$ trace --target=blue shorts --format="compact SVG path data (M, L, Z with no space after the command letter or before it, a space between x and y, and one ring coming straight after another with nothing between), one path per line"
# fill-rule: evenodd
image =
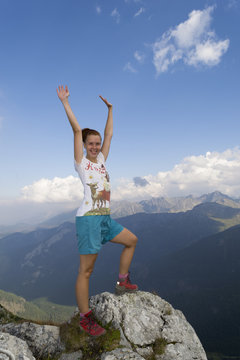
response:
M113 239L117 235L125 228L118 223L108 215L94 215L90 216L76 216L76 229L78 244L79 254L97 254L100 250L102 245Z

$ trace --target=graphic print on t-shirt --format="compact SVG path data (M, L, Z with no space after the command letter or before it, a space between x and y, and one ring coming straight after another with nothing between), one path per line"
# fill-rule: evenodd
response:
M108 173L107 173L105 168L103 164L101 167L101 171L105 171L105 176L101 177L102 182L100 185L98 182L86 183L90 188L91 192L92 205L92 209L83 215L106 215L110 214L110 209L105 205L107 205L107 201L110 202L110 186ZM99 190L100 186L103 185L103 189ZM89 177L92 178L92 176Z
M84 157L80 165L75 163L75 168L77 171L84 186L84 198L82 203L79 209L78 208L77 216L102 215L110 215L110 185L109 176L104 165L105 161L102 153L100 153L98 157L98 163L94 163L90 161Z

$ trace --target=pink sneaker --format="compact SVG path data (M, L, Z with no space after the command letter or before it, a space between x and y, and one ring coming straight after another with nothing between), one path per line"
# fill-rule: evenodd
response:
M138 286L136 284L132 284L130 280L129 274L129 272L127 277L123 279L119 278L118 282L117 283L115 288L115 292L117 295L121 295L125 293L132 293L138 291Z
M106 333L106 330L99 325L94 318L91 309L84 317L80 316L80 322L79 324L81 329L91 336L96 337L100 336Z

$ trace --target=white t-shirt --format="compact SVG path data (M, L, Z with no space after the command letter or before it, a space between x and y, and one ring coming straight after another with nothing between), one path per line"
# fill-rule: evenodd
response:
M84 156L83 157L81 163L79 164L74 160L75 169L78 173L84 187L84 198L77 212L76 216L102 215L106 215L110 214L110 187L109 176L106 170L105 165L105 160L101 151L97 157L97 163L93 163Z

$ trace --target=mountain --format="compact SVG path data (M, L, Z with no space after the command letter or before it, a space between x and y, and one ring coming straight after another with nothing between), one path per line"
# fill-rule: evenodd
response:
M65 222L75 222L75 218L77 210L78 209L74 209L74 210L57 215L49 219L42 222L38 225L38 228L49 228L58 226Z
M0 239L0 288L6 291L15 293L29 300L42 297L46 297L53 302L65 305L75 305L75 296L74 289L79 263L79 258L77 247L75 227L73 223L67 222L55 228L41 229L25 234L16 233ZM233 218L240 209L233 209L217 204L206 203L197 206L193 210L182 213L145 214L141 213L119 219L120 223L135 233L139 239L132 266L140 286L144 288L149 275L150 263L158 262L160 258L185 247L209 235L219 232L223 225L222 220L226 221ZM111 243L104 246L104 251L100 252L96 265L99 271L92 276L92 283L94 292L100 292L104 289L112 291L118 271L116 265L119 260L120 246ZM214 216L220 217L221 213L224 213L224 219L216 220Z
M71 223L64 223L56 228L46 229L40 229L26 234L16 233L0 239L0 288L6 291L22 296L28 300L32 300L36 298L46 297L51 301L62 304L66 304L66 295L68 299L74 299L75 278L78 271L79 261L79 257L77 250L75 226ZM67 295L63 289L70 289ZM50 299L51 294L54 299Z
M135 232L139 239L131 268L131 278L143 289L147 291L155 291L179 308L184 311L190 321L196 329L202 340L206 349L230 354L229 348L233 355L240 354L239 347L240 342L238 328L240 291L239 286L239 262L238 258L240 233L239 226L231 228L224 232L219 232L230 223L238 221L240 209L229 207L215 203L208 203L204 202L189 211L178 213L158 213L152 214L140 213L119 219L124 226ZM61 304L75 305L74 287L79 264L74 223L66 222L55 228L47 229L39 229L28 234L16 233L0 239L0 288L18 294L30 301L40 297L46 297L50 301ZM113 291L118 272L118 266L120 254L122 247L109 242L99 254L91 281L90 292L94 294L104 291Z
M30 302L23 298L11 293L0 290L0 305L2 306L13 314L26 319L38 321L50 321L56 323L60 323L67 320L72 315L75 310L75 307L66 306L55 304L50 302L45 298L40 298Z
M202 340L204 347L210 351L218 351L232 356L240 354L240 335L239 331L240 311L240 284L239 280L240 276L240 262L239 258L240 248L240 226L236 226L220 233L204 238L173 254L169 254L158 263L151 263L150 270L151 276L149 279L148 287L155 287L158 292L165 298L184 312L190 322L194 327Z
M123 200L121 201L112 201L111 206L112 218L118 218L124 217L140 213L170 213L185 212L192 209L197 205L208 202L213 202L222 205L234 208L240 208L240 199L234 199L217 191L209 194L205 194L199 197L195 197L191 195L184 197L163 198L165 197L153 198L136 202ZM8 226L0 225L0 238L5 236L14 232L29 232L41 228L49 228L56 227L65 222L75 222L75 216L77 211L77 207L76 209L62 213L41 222L36 225L35 223L25 224L24 223ZM235 225L233 224L228 224L228 227Z
M123 200L121 201L111 201L111 207L112 217L116 219L132 215L139 213L146 213L150 214L155 213L170 213L185 212L193 209L197 205L210 202L215 203L226 206L240 209L240 199L233 199L217 191L214 192L209 194L203 195L199 197L194 197L191 195L184 197L180 197L166 198L162 197L156 198L152 198L147 200L143 200L139 202L135 202ZM45 227L57 226L66 221L74 222L77 209L61 214L39 224L39 227Z

